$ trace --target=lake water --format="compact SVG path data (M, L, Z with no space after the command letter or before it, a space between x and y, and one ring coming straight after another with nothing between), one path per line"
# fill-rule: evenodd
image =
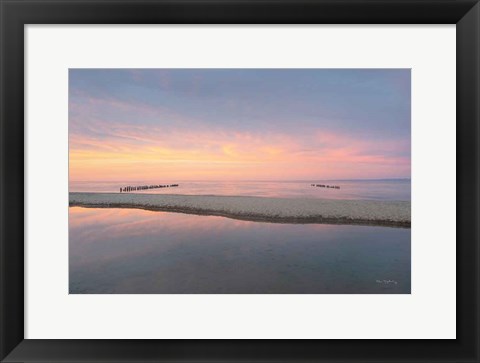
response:
M409 179L389 179L387 180L322 180L300 181L201 181L196 182L171 180L159 181L127 181L105 182L70 182L70 192L119 192L119 187L158 184L179 184L179 187L171 188L151 189L134 193L153 193L199 195L220 195L301 198L353 199L374 200L387 200L410 201L411 195L411 183ZM330 189L310 186L312 184L319 184L338 185L341 189Z
M115 293L136 294L232 293L243 294L285 294L302 293L317 294L340 293L391 294L410 293L410 229L361 226L283 224L250 222L214 216L203 216L129 209L97 209L70 207L69 212L69 275L70 293L105 294Z

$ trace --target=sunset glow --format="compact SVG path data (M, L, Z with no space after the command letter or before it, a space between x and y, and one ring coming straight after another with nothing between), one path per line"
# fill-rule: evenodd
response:
M299 180L322 179L410 178L410 70L205 70L105 70L71 69L69 76L69 114L70 180Z

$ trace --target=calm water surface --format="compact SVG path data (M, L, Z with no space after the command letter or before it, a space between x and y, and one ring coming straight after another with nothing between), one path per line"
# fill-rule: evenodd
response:
M74 181L70 182L70 192L119 192L119 188L125 186L160 184L179 184L179 187L173 188L151 189L143 191L138 191L134 193L188 194L186 195L221 195L300 198L354 199L373 200L393 200L410 201L411 193L411 183L409 179L391 179L387 180L330 180L292 181L207 181L199 182L173 180L157 181L127 181L105 182L84 182ZM312 187L311 183L320 184L338 185L341 189L332 189Z
M131 209L95 209L73 207L69 209L70 219L69 266L70 272L70 293L143 293L284 293L410 293L410 229L358 226L276 224L243 221L213 216L200 216L175 213L155 212Z

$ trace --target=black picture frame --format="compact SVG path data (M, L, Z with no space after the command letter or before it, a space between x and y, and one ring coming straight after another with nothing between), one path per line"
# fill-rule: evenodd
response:
M291 361L354 362L479 362L479 194L479 154L480 22L480 6L477 0L280 0L276 1L254 0L172 0L168 1L154 0L0 0L1 24L1 101L0 215L1 233L0 357L2 362L127 362L205 361L258 362ZM24 340L24 200L24 25L29 24L154 24L158 23L221 24L233 23L261 24L456 24L457 98L456 126L457 134L457 339L449 340L150 340Z

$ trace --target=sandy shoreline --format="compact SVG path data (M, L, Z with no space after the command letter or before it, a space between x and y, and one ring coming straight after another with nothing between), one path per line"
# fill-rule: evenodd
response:
M81 193L71 192L69 196L69 205L74 206L96 208L130 208L204 215L215 215L244 220L283 223L309 223L370 225L411 228L410 202L402 201L339 200L315 199L296 199L235 196L181 195L118 193Z

